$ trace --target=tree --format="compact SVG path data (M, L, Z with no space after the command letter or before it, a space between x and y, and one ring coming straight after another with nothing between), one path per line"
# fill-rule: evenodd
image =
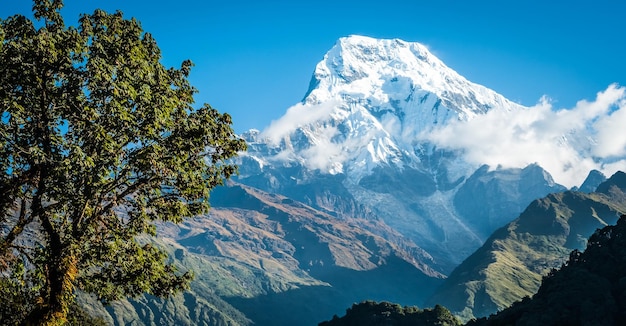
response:
M444 307L437 305L432 309L420 309L417 307L403 307L398 304L387 302L377 302L368 300L357 304L353 304L352 307L346 310L346 315L342 317L334 315L332 320L319 323L319 326L366 325L396 325L400 326L407 325L446 325L457 326L462 324Z
M195 110L192 106L195 90L187 80L192 64L185 60L179 69L165 68L160 62L160 50L151 35L143 31L138 21L124 19L121 12L110 14L100 10L81 16L77 27L65 26L60 11L63 5L62 0L34 0L34 22L20 14L0 20L0 230L0 284L1 306L18 296L29 302L20 305L27 323L44 324L64 324L78 290L96 295L103 303L144 293L165 296L187 287L192 274L182 272L166 261L166 254L138 236L156 234L155 221L180 222L183 218L207 212L209 192L238 170L228 159L245 149L245 143L233 133L229 114L221 114L207 104Z

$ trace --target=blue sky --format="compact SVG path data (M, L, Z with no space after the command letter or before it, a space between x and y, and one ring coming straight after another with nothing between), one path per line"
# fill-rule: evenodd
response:
M233 116L236 132L242 132L250 128L262 129L281 116L287 108L301 100L306 91L314 68L339 37L354 34L421 42L449 66L470 80L484 85L523 105L534 105L544 93L552 99L555 108L572 107L579 99L591 99L611 83L626 85L626 18L626 2L617 0L574 1L394 1L275 1L111 0L66 0L63 12L67 24L76 24L79 13L92 12L96 7L111 11L119 9L128 17L138 18L145 30L153 34L162 50L164 65L177 66L187 58L196 63L190 81L199 91L196 102L207 103ZM31 0L0 0L0 18L17 13L31 15Z

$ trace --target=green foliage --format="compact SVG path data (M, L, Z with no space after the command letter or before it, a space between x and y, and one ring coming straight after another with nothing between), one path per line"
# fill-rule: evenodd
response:
M445 308L438 305L431 309L427 309L421 310L416 307L403 307L398 304L386 302L365 301L354 305L346 311L346 315L342 317L333 316L332 320L320 323L319 326L345 326L392 325L396 326L423 325L453 326L462 324Z
M135 237L141 234L155 235L154 221L180 222L183 218L206 212L209 208L209 191L237 172L236 167L225 161L245 149L245 143L233 133L230 115L221 114L207 104L198 109L192 107L195 90L187 80L192 64L185 60L179 69L162 67L160 51L153 37L142 30L139 21L124 19L121 12L110 14L97 9L92 15L82 15L77 27L66 27L60 13L62 0L35 0L33 8L38 27L26 17L17 15L0 20L0 211L0 278L3 314L15 310L15 314L37 323L64 324L77 290L93 293L104 303L145 292L164 297L187 287L192 274L179 272L175 266L166 263L164 252L148 244L140 244Z
M34 281L31 274L26 271L21 261L14 261L10 269L13 272L12 277L4 277L0 278L0 296L2 303L0 306L0 320L3 325L22 325L30 312L35 308L38 289L33 287ZM106 325L106 322L101 318L92 316L86 312L76 303L72 302L68 308L67 325L90 325L95 326Z

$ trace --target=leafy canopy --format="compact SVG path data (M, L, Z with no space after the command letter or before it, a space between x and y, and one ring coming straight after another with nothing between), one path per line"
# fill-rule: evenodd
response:
M403 307L398 304L394 304L389 302L377 302L368 300L357 304L356 303L346 310L346 315L342 317L335 316L329 321L320 322L318 326L347 326L358 325L360 326L395 325L401 326L422 325L458 326L462 324L444 307L437 305L431 309L420 309L417 307Z
M160 62L160 50L151 35L143 31L137 20L124 18L121 12L110 14L100 10L81 16L77 27L65 26L61 14L62 0L34 0L33 11L38 24L20 14L0 20L0 239L0 285L1 305L14 299L27 300L18 311L6 312L35 323L64 324L76 290L93 293L104 303L145 292L163 296L185 288L192 276L167 263L165 253L136 237L143 234L156 235L154 221L180 222L183 218L206 212L209 208L209 191L238 171L227 160L246 148L245 143L234 134L229 114L221 114L207 104L196 110L192 107L195 90L187 80L192 64L185 60L179 69L165 68Z

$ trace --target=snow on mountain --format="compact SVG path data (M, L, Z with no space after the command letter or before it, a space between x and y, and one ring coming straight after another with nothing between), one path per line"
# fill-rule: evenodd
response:
M339 217L355 217L382 221L431 254L444 269L453 267L482 244L488 234L498 227L503 216L517 216L530 200L560 189L541 168L527 180L521 170L503 170L489 174L482 170L476 172L481 163L467 161L461 150L442 148L424 136L457 122L472 121L490 112L525 111L523 107L484 87L470 82L446 66L422 45L396 39L383 40L360 36L351 36L340 39L316 67L309 89L301 103L295 105L263 131L251 130L243 135L249 145L248 152L241 156L239 182L268 191L284 195ZM465 199L482 208L486 215L475 221L474 215L456 209L462 206ZM482 175L474 177L468 196L457 199L457 193L475 172ZM514 211L502 211L512 207Z
M406 95L432 93L437 96L454 110L459 111L462 117L471 117L478 113L484 113L491 107L497 106L505 109L515 105L497 93L480 85L471 83L450 68L429 52L423 44L406 42L398 39L377 39L361 36L351 36L340 39L317 66L314 75L314 88L309 91L305 99L306 103L322 103L337 96L350 98L357 101L366 99L373 108L390 109L389 102L407 100Z
M420 134L452 120L469 120L492 109L508 111L522 107L489 89L470 82L448 67L428 51L425 46L396 39L377 39L361 36L351 36L340 39L316 67L310 88L302 102L290 108L284 116L274 122L259 135L257 140L275 147L275 155L268 159L280 162L298 162L311 169L330 174L346 173L356 182L379 165L412 166L420 161L419 154L425 150L418 142ZM467 174L469 167L461 167L460 174Z

